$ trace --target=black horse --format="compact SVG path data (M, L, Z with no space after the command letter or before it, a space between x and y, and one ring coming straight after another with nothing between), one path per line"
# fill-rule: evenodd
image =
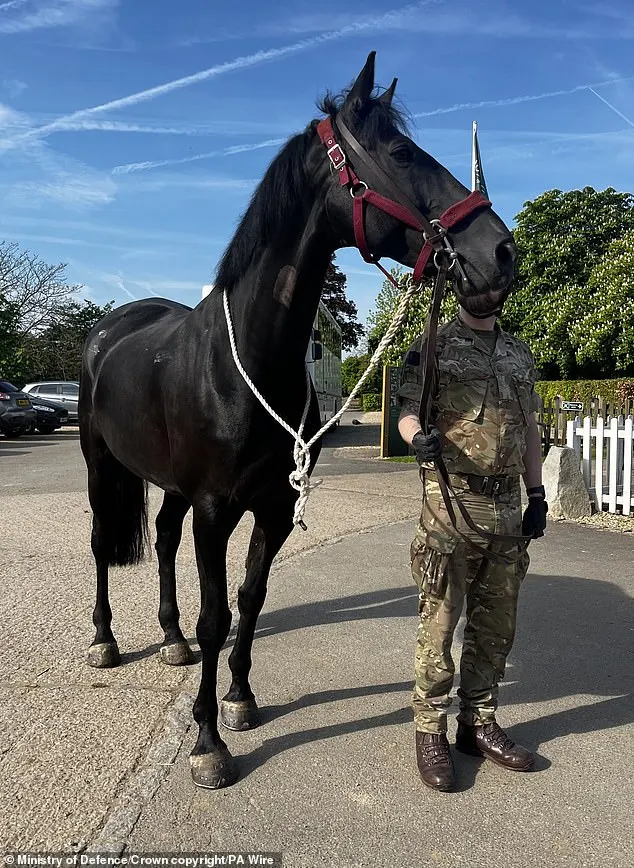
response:
M87 662L100 668L120 662L108 598L108 567L138 563L147 544L147 480L165 490L164 501L156 519L160 590L159 620L166 636L160 654L167 664L191 663L192 653L181 631L176 596L175 560L185 514L193 506L193 532L201 592L197 637L202 653L202 678L193 713L200 732L190 759L194 783L211 788L226 786L238 777L233 759L218 732L216 691L218 656L231 627L226 578L226 552L229 537L246 510L256 519L246 561L246 577L238 595L239 625L229 662L233 680L220 708L221 722L230 729L247 729L258 724L258 709L248 680L256 621L264 602L271 563L292 529L296 493L289 483L294 440L262 408L235 367L223 305L223 292L227 293L240 360L272 407L295 429L301 421L307 394L305 355L325 274L334 250L343 246L365 246L373 257L388 256L410 267L419 261L422 233L369 201L360 227L353 218L354 198L368 188L354 172L346 184L346 159L382 195L397 193L419 213L434 218L469 195L467 189L405 134L405 122L392 104L394 85L378 97L374 95L374 52L346 96L325 99L321 108L330 120L311 122L304 132L291 138L269 167L220 262L214 291L193 310L173 301L155 298L127 304L108 314L89 334L84 351L79 406L81 445L88 470L88 487L93 516L91 543L97 574L94 641ZM455 283L461 302L472 305L503 292L511 281L515 252L509 231L486 203L462 216L451 236L462 274ZM320 417L313 391L304 434L306 441L319 430ZM310 452L313 466L319 451L318 444Z

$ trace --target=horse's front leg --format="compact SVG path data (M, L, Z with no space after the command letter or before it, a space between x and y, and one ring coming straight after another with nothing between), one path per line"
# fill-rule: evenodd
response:
M267 591L267 581L272 561L282 546L292 529L292 502L281 504L267 504L266 509L254 510L255 524L251 538L247 560L245 580L238 592L238 607L240 615L237 633L229 661L232 677L230 689L221 701L220 718L224 726L233 730L244 730L253 728L260 723L258 708L249 683L249 675L252 664L251 652L257 620L263 606Z
M215 789L232 784L237 778L238 774L234 760L218 732L217 720L218 712L216 689L219 653L228 635L231 619L227 595L226 557L228 540L243 513L220 498L207 497L194 505L193 524L194 539L201 592L201 608L197 626L197 637L202 654L202 668L200 688L193 708L193 716L199 727L198 739L190 757L191 770L194 783L202 787Z

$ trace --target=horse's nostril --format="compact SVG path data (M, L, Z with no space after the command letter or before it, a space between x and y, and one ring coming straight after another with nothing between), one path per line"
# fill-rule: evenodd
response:
M514 242L512 238L508 238L497 245L495 253L498 263L504 268L510 271L513 269L517 256L517 250Z

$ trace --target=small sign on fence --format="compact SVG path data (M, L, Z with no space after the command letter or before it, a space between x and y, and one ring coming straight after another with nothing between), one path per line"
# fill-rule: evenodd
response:
M571 401L562 401L561 405L561 409L564 411L582 412L584 407L583 402Z

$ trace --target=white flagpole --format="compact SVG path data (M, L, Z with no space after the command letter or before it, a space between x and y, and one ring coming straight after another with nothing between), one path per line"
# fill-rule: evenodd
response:
M472 180L471 185L472 191L476 191L476 149L477 127L477 121L473 121L472 153Z

